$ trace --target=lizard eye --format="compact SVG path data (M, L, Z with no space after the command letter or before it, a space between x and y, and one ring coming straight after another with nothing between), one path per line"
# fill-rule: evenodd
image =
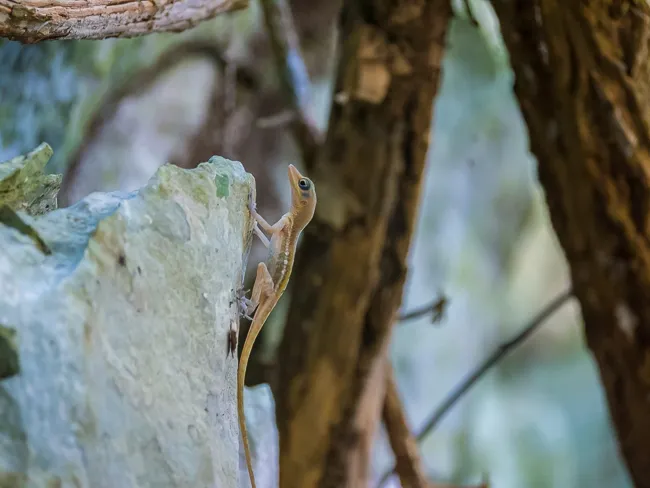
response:
M299 180L298 184L300 189L303 190L309 190L310 186L310 182L307 180L303 178Z

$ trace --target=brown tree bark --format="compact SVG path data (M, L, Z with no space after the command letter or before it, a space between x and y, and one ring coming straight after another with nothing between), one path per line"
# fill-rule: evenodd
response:
M102 39L112 37L132 37L156 32L181 31L193 27L201 21L209 19L219 14L248 7L248 0L207 0L199 3L186 0L129 0L117 2L113 0L91 0L80 2L72 2L68 0L0 0L0 36L27 43L33 43L48 39Z
M587 343L597 362L622 454L636 487L650 487L650 215L650 56L650 6L647 2L621 1L494 0L493 4L498 14L516 78L515 89L528 126L531 148L538 160L540 180L544 188L553 225L569 262L574 289L582 310Z
M327 139L316 163L306 169L316 184L319 202L315 219L307 228L292 276L292 300L285 332L278 356L279 378L276 394L278 428L280 435L280 486L284 488L368 486L368 463L360 467L360 460L366 459L381 413L384 395L372 395L372 385L385 385L386 346L400 302L407 269L406 258L414 226L430 132L433 100L438 86L445 35L451 8L449 0L386 1L372 0L346 0L340 16L341 55L336 78L335 102L330 118ZM368 426L367 418L374 418L374 426Z
M398 475L403 488L428 488L429 486L424 465L419 455L419 448L416 437L412 432L400 399L394 374L391 367L387 364L387 390L382 415L390 445L395 455L396 462L395 471Z

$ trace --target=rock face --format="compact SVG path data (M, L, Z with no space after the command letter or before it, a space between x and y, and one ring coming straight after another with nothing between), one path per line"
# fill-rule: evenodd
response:
M44 174L44 168L54 153L48 144L43 143L27 155L14 158L0 164L0 204L8 206L15 210L25 211L31 215L41 215L57 208L57 194L60 188L62 177L58 175Z
M12 213L22 224L0 220L0 325L7 349L15 352L17 366L0 383L0 487L87 487L91 488L202 487L235 488L238 483L239 432L237 427L235 379L237 359L227 355L229 329L237 327L238 314L236 298L252 233L246 205L255 184L240 164L215 157L191 171L164 165L143 189L129 194L93 194L73 206L34 217L25 212Z

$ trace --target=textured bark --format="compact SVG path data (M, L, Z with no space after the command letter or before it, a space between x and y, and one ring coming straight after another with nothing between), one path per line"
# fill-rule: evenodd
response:
M134 1L93 0L81 2L72 2L68 0L0 0L0 36L27 43L32 43L48 39L102 39L112 37L130 37L157 32L185 30L204 20L210 19L219 14L238 9L245 8L248 4L248 0L210 0L198 3L190 0Z
M516 78L515 89L528 126L531 148L538 160L540 180L544 187L552 222L570 265L573 284L583 315L587 342L597 362L621 450L636 487L650 487L650 342L650 110L650 60L648 53L650 30L650 5L646 2L628 1L614 2L601 0L590 2L546 0L498 0L493 3L498 14Z
M279 352L279 380L276 395L280 448L280 487L289 488L367 486L367 465L361 471L357 461L364 458L370 431L362 415L370 410L363 399L368 398L368 378L385 358L385 349L400 301L407 268L406 259L415 221L430 132L433 99L438 85L445 33L451 8L448 0L424 0L411 2L345 1L340 18L341 55L336 80L336 93L325 147L314 167L306 168L316 184L320 202L313 222L307 228L291 281L294 292L284 337Z

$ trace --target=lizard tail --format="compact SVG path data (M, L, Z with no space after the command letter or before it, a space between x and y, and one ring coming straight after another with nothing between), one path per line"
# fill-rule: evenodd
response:
M257 301L262 297L262 303L258 303L253 320L250 327L245 340L240 357L237 376L238 414L240 430L242 435L247 466L252 488L256 488L249 443L245 421L244 406L244 389L246 370L251 351L254 343L271 311L277 302L279 296L273 296L273 283L265 263L259 263L258 270L253 290L253 298Z
M255 315L250 327L243 346L240 358L237 377L238 407L238 412L239 424L244 446L246 461L252 488L256 488L249 443L245 421L244 408L244 401L243 397L246 371L248 362L254 343L277 300L261 304L257 309Z
M256 486L251 457L248 437L244 415L244 404L243 397L244 383L247 363L247 359L243 359L238 371L238 376L237 380L238 384L238 397L237 401L238 405L238 411L239 425L243 442L247 467L252 488L256 488ZM248 342L248 339L244 346L244 351ZM241 358L244 358L243 353Z

